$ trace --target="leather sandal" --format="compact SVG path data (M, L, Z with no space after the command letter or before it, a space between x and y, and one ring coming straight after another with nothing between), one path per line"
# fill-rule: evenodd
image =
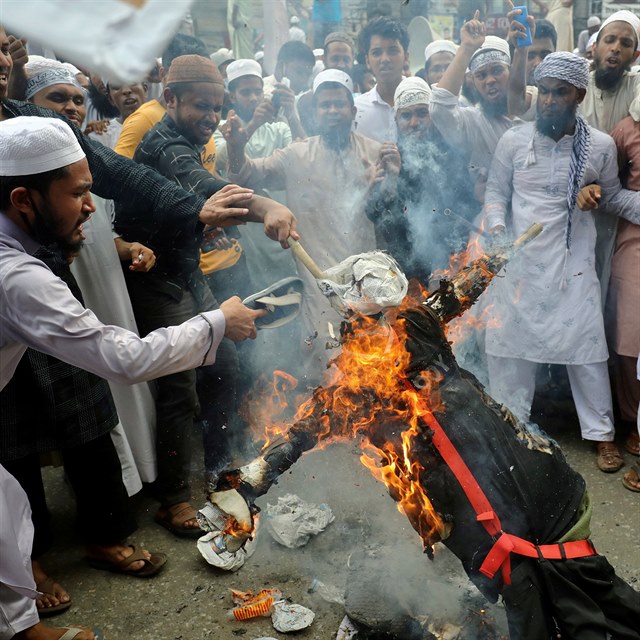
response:
M625 441L623 446L626 451L631 454L635 456L640 456L640 437L637 431L633 429L629 434Z
M168 557L163 553L151 553L151 558L146 558L142 549L136 545L127 545L133 549L133 553L119 562L87 557L88 564L94 568L130 576L147 578L157 574L163 567L166 563ZM129 569L130 565L141 560L144 564L143 568L136 570Z
M597 457L596 462L599 469L606 473L614 473L624 466L624 460L619 449L614 442L597 442Z
M188 503L182 503L161 509L155 514L155 521L162 526L175 535L181 537L198 538L206 533L198 527L194 528L186 527L185 524L188 520L196 519L196 510Z
M635 492L640 492L640 463L635 463L623 477L622 480L623 485L629 490Z

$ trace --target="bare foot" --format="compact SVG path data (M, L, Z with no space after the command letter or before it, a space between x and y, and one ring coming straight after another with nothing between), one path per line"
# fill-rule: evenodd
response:
M32 569L36 586L39 591L43 591L43 596L36 600L36 606L39 611L70 602L70 597L64 588L49 577L37 560L32 560Z
M67 632L68 628L55 628L47 627L40 622L32 627L16 634L13 639L18 640L58 640ZM76 635L74 640L96 640L96 636L89 628L77 626L77 628L81 628L82 632Z
M126 545L117 544L108 546L92 545L86 545L87 557L92 559L105 561L115 565L130 556L134 551L133 547ZM125 571L134 573L139 570L143 569L146 564L142 561L131 562ZM151 558L151 554L148 550L143 550L144 557L149 561Z

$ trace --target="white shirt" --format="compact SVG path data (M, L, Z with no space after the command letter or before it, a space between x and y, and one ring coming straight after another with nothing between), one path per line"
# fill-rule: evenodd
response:
M354 130L357 134L365 136L382 143L397 141L397 129L394 109L380 97L376 85L369 91L357 97L354 102L357 109L354 124Z
M557 142L535 131L535 123L526 123L505 133L497 146L486 190L485 209L488 229L500 223L507 226L514 237L521 235L534 221L545 225L542 233L520 251L497 277L485 295L487 306L494 305L491 314L496 322L489 321L486 333L486 352L490 355L523 359L533 362L564 364L587 364L607 361L608 356L600 299L600 288L595 268L595 250L596 232L593 213L575 209L572 216L571 249L566 253L567 207L566 203L573 136L565 136ZM615 144L610 136L591 128L591 149L581 186L597 182L602 188L602 204L621 214L640 216L640 192L622 191L618 178ZM506 222L509 207L512 211L510 222Z
M43 262L33 257L39 245L5 215L0 212L0 390L8 383L28 346L112 381L128 384L152 379L214 362L217 348L225 332L225 318L220 310L203 313L178 326L159 329L141 338L134 333L116 326L102 324L92 312L84 308L73 296L64 282L53 274Z
M614 92L606 91L597 88L595 84L595 72L591 71L589 83L584 101L579 105L579 110L590 125L606 133L610 133L618 122L630 114L636 119L640 119L640 73L625 73L619 86Z
M512 127L522 123L521 119L512 119L506 116L488 117L480 107L464 107L459 105L459 98L446 89L434 86L432 92L430 103L430 113L432 121L447 143L456 152L463 153L468 156L470 173L475 180L485 180L488 174L494 152L499 141L503 134ZM532 96L533 105L538 92Z

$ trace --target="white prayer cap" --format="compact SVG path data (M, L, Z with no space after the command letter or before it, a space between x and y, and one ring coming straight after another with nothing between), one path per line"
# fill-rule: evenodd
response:
M57 84L69 84L81 89L82 88L76 79L74 74L59 61L38 56L30 56L29 60L25 66L25 70L28 78L26 83L25 96L27 101L44 88Z
M594 15L594 16L589 17L587 21L587 27L591 28L592 27L598 26L602 23L599 17Z
M219 67L226 63L234 60L233 51L229 49L225 48L220 48L215 52L210 55L210 59Z
M73 74L74 76L83 72L72 64L67 62L63 63L62 62L62 66Z
M264 59L264 51L259 51L255 53L254 58L255 60L259 62L260 60Z
M586 48L587 51L591 49L592 49L596 42L598 35L599 31L592 34L591 35L587 43Z
M230 63L227 68L227 79L229 83L238 78L248 76L254 76L260 78L262 81L262 69L260 63L254 60L248 59L239 59Z
M317 48L312 50L315 58L321 58L324 54L324 49L322 48Z
M23 176L39 174L70 165L86 157L76 137L67 123L60 119L54 118L21 116L0 122L0 176Z
M421 104L426 105L430 105L431 89L423 79L416 76L412 76L403 79L398 86L394 94L394 108L396 112L401 109Z
M435 40L428 45L425 49L425 65L433 55L437 53L442 53L446 52L455 55L458 47L452 42L448 40Z
M353 82L350 76L341 70L335 69L327 69L320 72L315 78L313 82L313 93L315 94L320 86L325 83L332 82L339 83L350 91L349 92L353 93Z
M300 19L296 16L292 16L290 19L290 24L292 25L296 25L300 23Z
M469 65L470 72L475 72L480 68L488 64L499 63L511 65L511 56L508 42L502 38L492 35L488 35L480 48L472 56Z
M621 10L614 13L606 19L602 25L601 30L609 24L613 22L622 21L628 23L634 30L636 34L636 44L640 49L640 18L630 11L626 10Z
M568 52L561 51L549 54L544 59L536 68L534 74L536 85L543 78L552 78L564 81L579 89L586 89L589 82L589 61L582 57Z

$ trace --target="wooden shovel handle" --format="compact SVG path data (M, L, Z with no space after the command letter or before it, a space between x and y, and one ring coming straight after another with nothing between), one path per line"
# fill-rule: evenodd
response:
M303 264L316 279L320 280L325 278L325 274L319 267L299 242L289 237L288 240L289 245L294 254Z

